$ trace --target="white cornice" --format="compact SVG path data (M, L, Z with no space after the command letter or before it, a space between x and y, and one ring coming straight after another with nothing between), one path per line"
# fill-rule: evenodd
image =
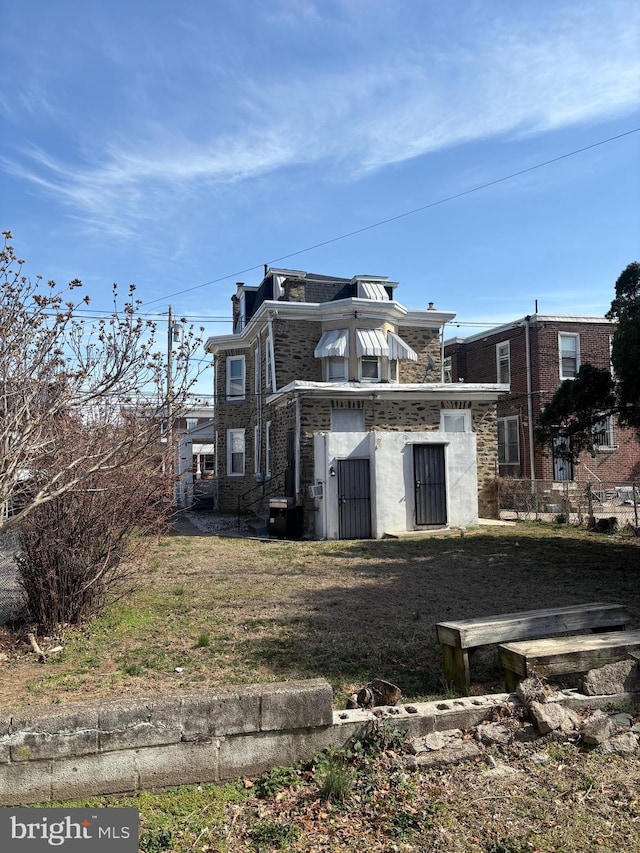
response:
M438 329L455 318L455 312L429 309L419 309L409 310L396 301L378 301L354 297L320 303L290 302L265 300L259 307L244 329L238 334L209 337L205 344L205 352L212 353L226 349L245 349L269 318L284 317L288 319L306 320L318 322L352 319L356 314L358 319L369 319L394 323L400 326L415 326L423 328Z
M336 398L354 397L397 400L402 398L423 400L432 399L468 401L495 401L500 396L509 392L510 384L494 383L364 383L349 382L339 383L310 382L295 380L268 397L266 403L276 403L285 396L290 395Z

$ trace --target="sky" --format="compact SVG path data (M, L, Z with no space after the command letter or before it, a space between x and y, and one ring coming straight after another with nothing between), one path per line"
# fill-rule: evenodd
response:
M260 283L264 264L337 276L384 275L399 283L395 298L409 309L434 307L457 312L447 336L462 336L533 313L600 316L608 310L619 273L640 254L640 5L636 0L540 0L523 4L502 0L161 0L1 0L3 58L0 63L0 226L9 230L28 273L61 282L82 278L95 312L110 310L111 284L134 285L144 313L165 324L169 307L212 335L229 333L234 282ZM204 373L198 391L210 392L211 377Z

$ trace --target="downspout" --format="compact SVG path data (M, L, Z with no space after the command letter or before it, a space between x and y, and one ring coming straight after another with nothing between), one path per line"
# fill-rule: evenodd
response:
M441 383L445 383L445 327L445 323L441 324L440 342L441 356L440 360L441 366Z
M534 436L532 393L531 343L530 342L530 315L525 316L525 332L526 366L527 398L528 429L529 447L529 457L531 484L532 493L534 493L536 477L535 472L535 459Z

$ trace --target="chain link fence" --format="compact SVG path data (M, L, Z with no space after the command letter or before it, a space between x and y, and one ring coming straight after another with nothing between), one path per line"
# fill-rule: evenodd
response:
M497 482L498 505L500 518L515 520L541 520L563 522L590 527L606 532L627 529L637 535L640 533L640 483L566 482L520 480L500 477Z
M18 582L15 558L18 548L18 538L16 530L10 530L0 536L0 625L4 625L12 618L21 612L23 604L23 592Z

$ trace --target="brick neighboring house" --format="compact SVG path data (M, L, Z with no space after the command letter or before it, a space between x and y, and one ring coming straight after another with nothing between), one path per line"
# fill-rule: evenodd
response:
M250 507L268 514L270 494L285 498L299 525L298 533L319 538L381 538L385 533L437 526L467 526L477 523L478 515L496 514L493 484L497 465L496 400L508 387L494 382L464 385L443 381L443 328L456 315L434 309L408 310L395 300L396 283L383 277L357 276L351 279L269 268L258 287L239 283L233 298L233 334L208 338L205 350L214 356L216 508L231 513Z
M573 378L582 364L589 363L600 368L610 368L611 343L616 324L602 317L550 316L535 314L463 339L457 338L445 341L445 367L452 381L477 382L500 381L510 383L511 392L498 401L498 422L499 472L501 476L561 482L582 481L621 483L637 480L640 473L640 445L634 431L621 428L614 418L604 418L594 431L594 454L583 453L573 465L555 454L546 452L533 441L533 429L541 411L564 379ZM556 447L567 441L558 434Z

